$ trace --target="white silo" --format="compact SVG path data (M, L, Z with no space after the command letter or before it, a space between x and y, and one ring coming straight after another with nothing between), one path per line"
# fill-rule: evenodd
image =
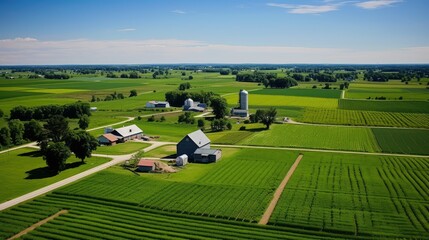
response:
M248 92L245 90L240 90L239 97L240 105L240 109L243 110L248 110Z
M190 108L191 107L193 107L194 103L194 101L190 98L189 98L185 100L184 105L184 109L186 110Z

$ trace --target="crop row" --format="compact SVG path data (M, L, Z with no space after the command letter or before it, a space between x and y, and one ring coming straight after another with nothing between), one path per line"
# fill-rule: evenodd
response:
M359 100L340 99L338 105L340 109L353 110L372 111L391 112L414 113L429 113L429 101L395 101Z
M323 158L311 158L312 153L308 153L298 168L281 198L270 221L271 224L288 226L299 225L304 228L319 229L329 232L348 232L355 235L362 236L368 235L396 237L407 236L429 237L429 210L426 206L429 202L429 188L427 171L429 170L429 164L426 158L411 158L343 155L333 155Z
M84 197L75 197L70 195L54 194L39 198L23 205L27 209L36 209L41 215L48 216L52 215L51 208L65 208L70 211L24 235L24 239L127 239L249 239L296 239L309 238L320 239L332 235L304 230L279 227L262 227L258 225L227 221L189 215L175 214L168 214L149 209L112 202L108 200L100 200ZM0 213L4 219L12 219L18 215L25 215L24 208L17 207ZM1 238L6 238L27 227L10 221L9 227L16 226L12 231L7 232L0 228ZM40 220L34 216L30 216L26 219L31 224Z
M335 109L307 108L301 118L300 116L297 120L308 123L332 124L337 125L373 126L394 127L429 128L429 114L425 113L401 113L391 112L369 111Z

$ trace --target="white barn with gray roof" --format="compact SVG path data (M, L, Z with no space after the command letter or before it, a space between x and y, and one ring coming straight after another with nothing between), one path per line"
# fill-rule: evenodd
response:
M197 130L185 136L176 146L177 150L177 156L182 156L180 155L186 154L191 161L198 162L214 162L212 161L199 161L200 157L196 159L194 158L196 151L202 151L202 154L208 155L217 154L218 156L214 158L216 162L221 156L216 150L210 149L210 145L211 141L201 130ZM214 159L211 156L210 159Z
M126 141L134 139L141 139L143 135L143 131L137 126L134 124L132 125L116 129L111 132L111 134L121 137L121 141L125 142Z

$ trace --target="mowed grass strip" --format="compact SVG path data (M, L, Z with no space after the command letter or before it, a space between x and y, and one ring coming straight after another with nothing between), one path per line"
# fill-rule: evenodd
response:
M363 128L324 126L316 126L292 124L276 124L271 126L271 130L264 130L257 132L240 142L240 144L247 145L275 146L280 147L314 148L319 149L329 149L355 151L372 152L379 152L381 151L371 129Z
M124 143L119 143L115 145L111 146L100 146L93 152L98 154L119 155L128 154L136 152L142 150L147 147L151 145L152 144L141 142L133 142L129 141Z
M277 89L271 89L265 88L267 89L263 89L256 91L252 91L251 94L270 95L296 96L305 97L329 98L333 98L336 99L340 98L341 94L341 90L325 89L305 89L299 88Z
M429 130L407 129L392 129L374 128L372 130L377 141L383 152L393 153L416 154L429 155Z
M429 113L429 101L403 101L397 100L399 101L379 100L359 100L339 99L339 108L342 109L351 110L372 111L393 112L416 113Z
M250 91L249 96L249 107L256 108L260 106L269 106L273 107L280 106L310 107L325 108L332 109L336 109L338 106L338 100L333 98L325 98L309 97L291 96L273 95L269 95L253 94ZM238 92L237 94L229 95L225 96L229 105L232 106L236 106L238 102Z

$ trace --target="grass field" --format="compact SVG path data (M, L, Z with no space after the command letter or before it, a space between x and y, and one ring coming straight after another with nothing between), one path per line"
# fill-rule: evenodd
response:
M388 129L374 128L372 130L377 141L383 152L387 152L409 154L414 154L429 155L429 130L405 129Z
M429 128L429 114L415 113L403 113L389 112L369 111L351 110L335 109L337 110L329 109L306 108L303 115L295 118L297 121L311 123L342 125L372 126L395 127Z
M127 141L129 142L121 143L111 146L99 146L96 151L93 152L99 154L118 155L128 154L133 153L142 150L150 145L149 143L137 142L133 142Z
M109 159L95 157L89 158L85 160L86 164L81 164L81 160L71 157L67 160L67 169L57 175L53 175L49 172L45 162L42 158L39 152L31 148L25 148L12 151L6 153L0 154L0 182L2 183L0 189L0 203L27 193L56 182L106 162Z
M347 234L373 236L370 238L385 238L383 236L390 238L418 238L424 239L429 238L429 211L427 207L429 199L429 187L426 174L429 169L429 160L424 158L410 158L367 156L336 154L305 153L304 157L288 185L280 200L270 221L271 224Z
M399 101L377 100L357 100L339 99L339 108L342 109L351 110L372 111L393 112L416 113L429 113L429 101Z
M256 91L252 91L251 94L270 95L274 95L295 96L306 97L327 98L332 98L337 99L341 97L341 92L340 90L336 90L330 89L332 90L320 89L310 89L294 88L290 88L288 89L263 89Z
M397 99L401 97L405 100L425 100L425 101L429 100L428 89L422 88L424 87L418 88L414 88L416 87L411 88L407 87L399 88L385 87L387 88L372 88L374 87L369 88L365 87L366 88L355 88L354 83L351 89L347 90L345 96L346 98L357 99L366 99L369 97L373 98L383 96L389 99L393 100Z
M240 144L251 145L273 146L284 147L295 147L310 148L329 149L359 151L377 152L381 151L371 130L366 128L341 127L321 126L310 126L289 124L277 125L276 124L271 126L271 130L267 131L261 131L254 134L240 142Z

